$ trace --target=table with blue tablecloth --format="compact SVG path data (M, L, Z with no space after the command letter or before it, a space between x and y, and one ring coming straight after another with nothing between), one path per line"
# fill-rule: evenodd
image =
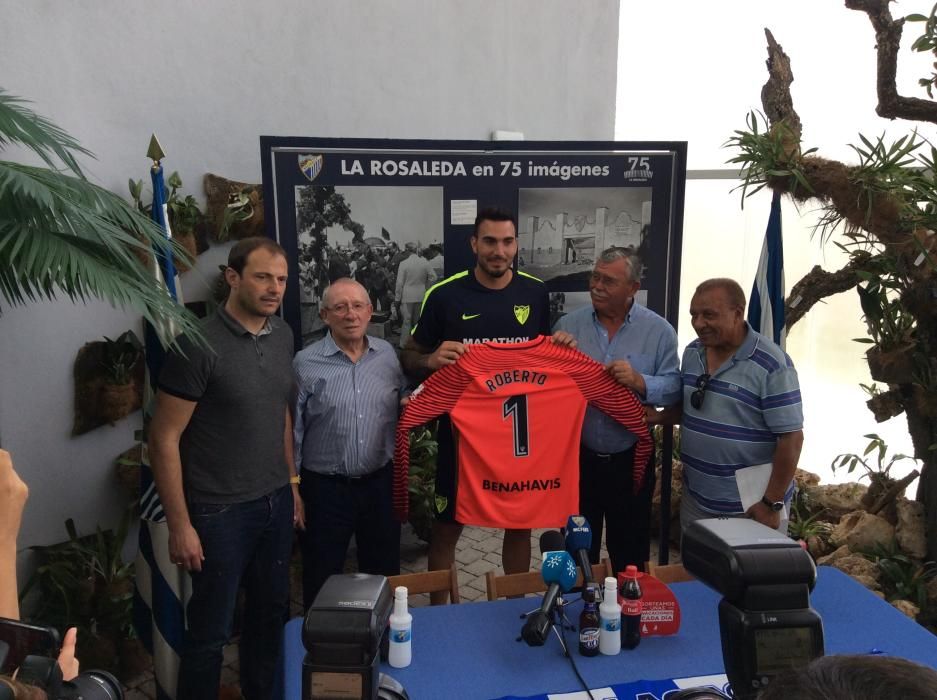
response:
M406 669L394 669L383 663L380 670L393 676L407 689L411 700L434 700L438 698L483 699L576 691L582 689L556 638L552 637L544 647L530 647L516 640L523 623L520 614L536 606L540 599L530 598L410 609L413 615L413 663ZM614 656L581 657L573 650L579 671L592 689L637 680L671 679L724 673L717 615L718 593L698 582L670 584L680 604L682 619L679 633L669 637L645 637L637 649ZM819 567L817 584L810 601L823 620L826 654L886 653L937 668L937 638L845 574L831 567ZM301 641L301 617L286 624L283 669L284 699L300 700L304 650ZM582 606L578 601L568 606L568 616L575 624ZM578 648L576 632L565 632L572 649Z

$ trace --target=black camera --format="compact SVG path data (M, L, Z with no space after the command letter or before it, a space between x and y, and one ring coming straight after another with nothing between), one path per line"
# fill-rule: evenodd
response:
M124 696L121 685L113 675L104 671L96 670L86 671L69 681L64 681L57 657L61 641L55 628L0 618L0 671L7 674L16 671L16 680L25 685L32 685L45 691L49 700L122 700ZM13 700L13 691L9 686L0 682L0 700Z
M809 594L816 582L816 568L811 558L797 543L762 524L746 518L700 519L690 524L683 535L682 557L685 568L703 582L724 595L718 610L724 665L736 700L750 700L777 675L788 669L801 667L825 653L822 619L810 605Z

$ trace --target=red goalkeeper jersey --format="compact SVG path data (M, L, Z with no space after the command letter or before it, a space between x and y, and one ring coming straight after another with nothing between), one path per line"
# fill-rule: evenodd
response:
M449 412L456 440L458 473L455 517L459 523L504 528L558 527L579 510L579 450L581 427L587 401L616 420L638 437L634 460L634 491L640 489L652 443L644 418L644 408L631 391L611 379L604 367L579 351L554 344L548 337L540 336L530 342L475 345L456 362L437 371L415 391L398 424L395 449L394 508L399 520L406 521L408 509L409 430Z

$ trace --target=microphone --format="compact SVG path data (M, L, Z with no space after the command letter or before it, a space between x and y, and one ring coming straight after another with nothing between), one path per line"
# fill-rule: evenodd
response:
M521 637L529 646L542 646L545 642L553 625L553 616L560 594L569 591L576 581L576 564L565 550L545 552L541 572L544 582L548 584L548 589L544 596L540 609L528 617L522 629Z
M563 551L566 547L566 541L564 535L560 532L556 530L548 530L541 534L539 542L541 556L545 557L548 552Z
M592 569L589 554L592 542L592 531L587 519L583 516L573 515L568 518L566 526L566 549L575 559L582 571L583 577L583 584L595 583L592 574Z

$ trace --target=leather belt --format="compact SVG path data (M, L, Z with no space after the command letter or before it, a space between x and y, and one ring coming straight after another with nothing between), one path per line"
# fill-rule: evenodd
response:
M593 451L585 447L581 447L581 451L587 456L593 459L606 462L611 462L632 451L633 448L623 451L614 453L602 453Z
M366 474L352 476L341 474L325 474L304 469L305 474L303 476L304 480L308 474L313 478L323 479L339 483L348 484L363 483L371 481L383 475L390 465L386 465L374 471Z

